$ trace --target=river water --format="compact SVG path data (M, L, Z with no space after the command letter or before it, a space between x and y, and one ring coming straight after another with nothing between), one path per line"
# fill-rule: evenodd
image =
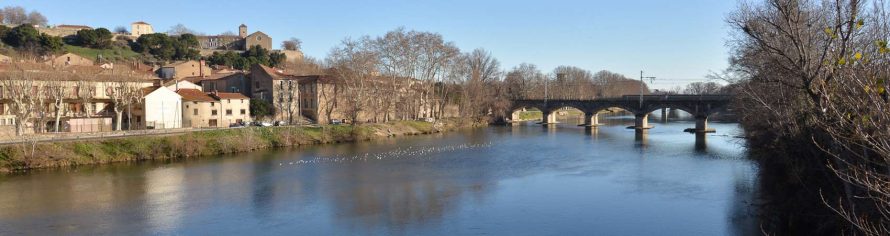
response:
M696 135L681 132L695 123L681 119L659 124L657 116L651 121L656 127L643 136L625 128L633 117L617 116L599 119L608 124L592 131L572 124L577 119L547 128L530 123L509 127L494 127L435 135L404 137L362 143L327 145L178 161L128 163L43 171L0 176L0 235L29 234L193 235L248 234L258 231L269 234L326 235L748 235L759 233L752 204L756 190L757 170L739 139L733 138L739 131L737 124L709 124L718 131L696 141Z

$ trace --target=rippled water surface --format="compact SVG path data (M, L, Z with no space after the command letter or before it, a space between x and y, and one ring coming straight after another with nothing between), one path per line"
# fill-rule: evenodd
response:
M751 205L758 170L746 157L741 141L731 137L739 131L736 124L710 124L719 132L702 138L681 131L695 125L690 121L652 122L656 127L643 136L624 128L633 121L623 117L600 118L607 125L594 130L576 126L571 121L549 128L530 123L511 127L495 127L437 135L405 137L364 143L330 145L180 161L121 164L72 169L36 171L0 177L0 234L105 234L122 235L145 234L246 234L258 231L275 234L325 235L745 235L758 232Z

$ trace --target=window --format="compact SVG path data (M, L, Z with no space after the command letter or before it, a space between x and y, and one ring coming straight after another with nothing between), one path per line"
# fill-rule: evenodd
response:
M211 115L217 115L218 114L217 110L212 110L211 113Z
M242 115L246 115L246 110L244 109L240 109L240 114Z
M226 109L226 114L227 116L231 116L232 114L232 110L230 109Z
M211 107L214 106L216 105L214 104L216 103L212 102L210 103Z
M226 102L230 104L231 102L231 100L230 99L225 100L228 101Z
M260 36L256 36L256 40L258 40L258 41L262 39L262 37Z
M198 115L198 109L196 108L197 109L193 109L193 115Z

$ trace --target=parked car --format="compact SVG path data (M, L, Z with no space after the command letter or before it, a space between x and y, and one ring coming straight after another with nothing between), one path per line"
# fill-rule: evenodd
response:
M286 126L287 124L287 122L285 121L275 121L274 124L274 126Z
M268 122L265 122L255 121L251 123L252 126L263 127L267 127L272 126L272 124Z
M330 124L337 125L342 124L342 121L338 119L331 119L330 122Z

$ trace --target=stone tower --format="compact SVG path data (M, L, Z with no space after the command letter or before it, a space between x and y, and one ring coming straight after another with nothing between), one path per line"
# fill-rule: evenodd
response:
M247 31L247 26L245 24L241 24L239 27L239 34L240 38L246 38L248 34Z

